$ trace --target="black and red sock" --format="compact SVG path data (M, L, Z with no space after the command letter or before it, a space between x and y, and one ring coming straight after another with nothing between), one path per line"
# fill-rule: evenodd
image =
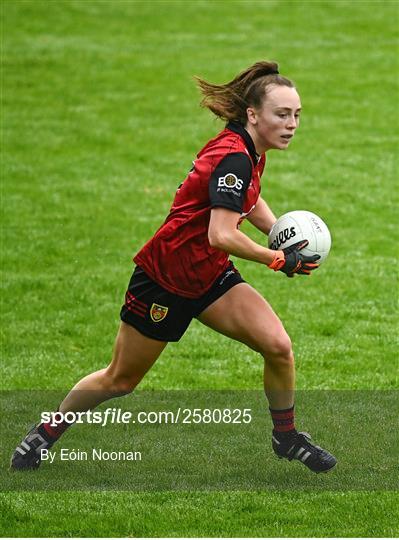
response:
M273 434L277 439L282 440L286 440L290 439L296 435L297 433L295 426L295 422L294 405L291 408L279 410L269 408L273 423Z
M53 443L58 440L61 436L66 430L66 429L72 425L72 422L63 421L54 425L53 421L41 423L38 427L38 430L43 437L51 443Z
M63 421L55 426L51 425L51 422L43 423L40 426L41 428L51 439L56 440L62 435L71 424L67 422Z

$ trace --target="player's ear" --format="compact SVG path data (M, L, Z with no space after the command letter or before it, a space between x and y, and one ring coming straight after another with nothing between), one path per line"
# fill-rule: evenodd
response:
M246 111L247 113L247 118L249 123L253 125L256 125L257 123L256 112L254 108L250 107L248 107Z

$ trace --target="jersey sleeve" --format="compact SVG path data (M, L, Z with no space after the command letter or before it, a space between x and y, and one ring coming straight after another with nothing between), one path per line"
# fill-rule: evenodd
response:
M209 195L211 208L220 207L226 208L241 213L242 211L245 195L251 180L252 174L252 166L250 157L242 152L229 154L223 158L211 175L209 183Z

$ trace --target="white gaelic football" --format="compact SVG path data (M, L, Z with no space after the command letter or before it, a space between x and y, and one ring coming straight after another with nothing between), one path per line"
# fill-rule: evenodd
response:
M278 250L288 247L297 242L305 239L309 241L309 245L300 252L308 256L319 254L321 258L316 262L321 263L328 257L331 246L331 236L327 225L315 214L311 212L302 210L287 212L279 218L273 226L268 238L269 249Z

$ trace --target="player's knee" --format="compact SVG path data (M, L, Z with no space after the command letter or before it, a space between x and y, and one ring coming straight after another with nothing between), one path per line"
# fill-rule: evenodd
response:
M117 374L109 374L108 381L108 388L115 397L120 396L126 395L132 392L138 383L133 377L129 377L125 375Z
M291 364L294 360L291 341L289 337L286 333L280 333L282 334L275 335L272 340L268 343L263 355L266 360L274 361L278 361L280 363L284 363Z

